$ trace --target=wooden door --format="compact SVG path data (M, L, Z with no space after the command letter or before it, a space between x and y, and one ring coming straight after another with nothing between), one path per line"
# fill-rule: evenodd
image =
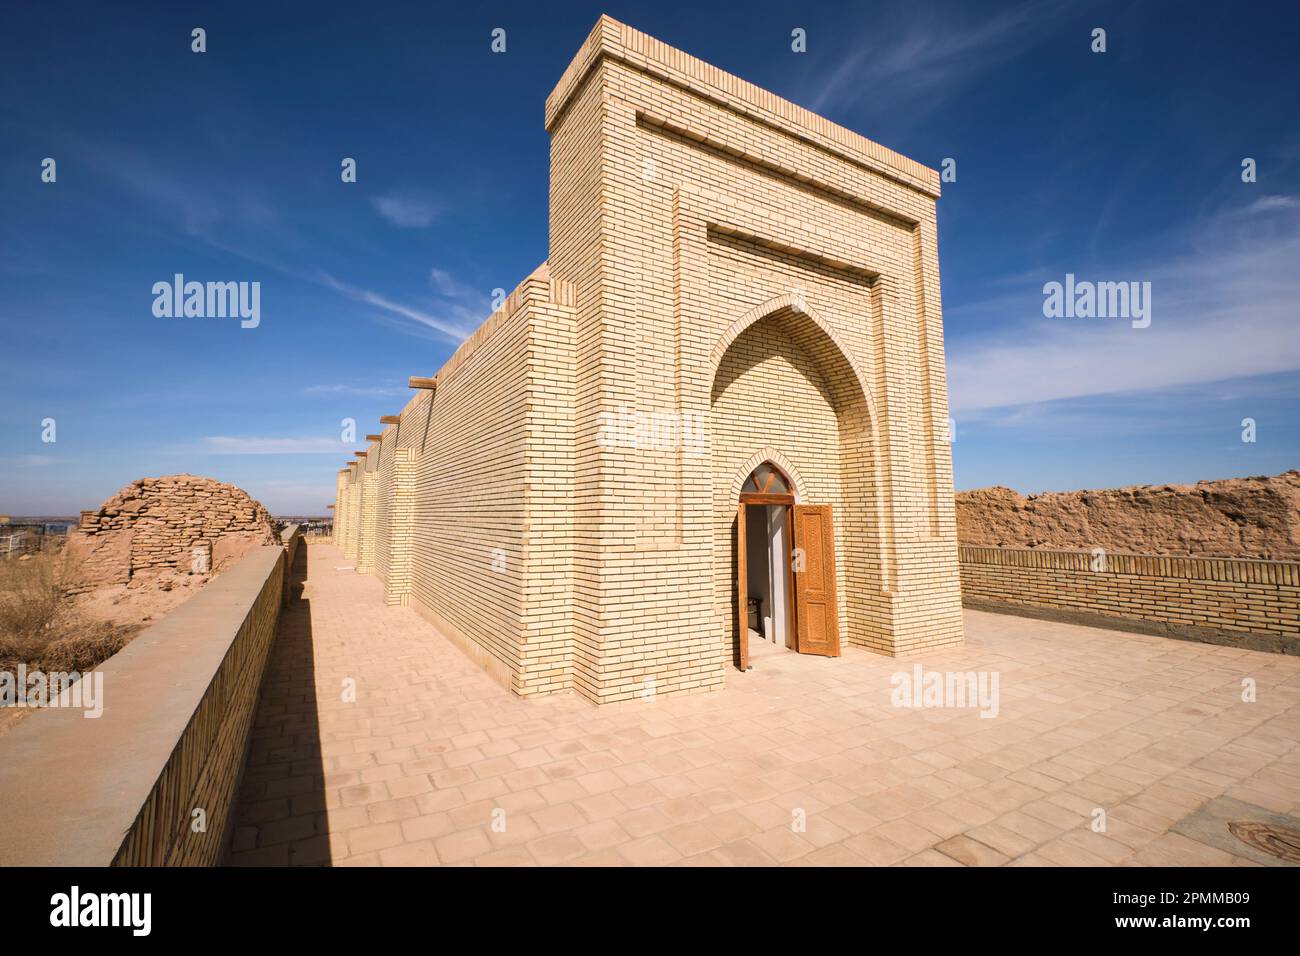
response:
M746 527L747 523L746 504L741 501L738 506L736 539L737 545L736 567L737 571L738 613L739 669L743 672L748 670L748 617L747 568L747 548Z
M795 614L798 652L826 656L840 656L832 516L830 505L809 505L795 504L793 510L795 561Z

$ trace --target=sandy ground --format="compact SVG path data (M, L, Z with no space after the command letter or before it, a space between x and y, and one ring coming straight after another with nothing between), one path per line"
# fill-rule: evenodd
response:
M75 596L73 600L76 614L82 619L107 622L119 626L131 628L137 633L168 614L200 591L207 578L182 574L170 574L139 582L136 586L113 585ZM34 710L26 707L0 707L0 738L10 732Z
M0 708L0 737L4 736L12 730L32 710L25 708L9 708Z
M77 610L90 617L120 625L147 625L166 615L197 593L206 579L199 576L176 574L159 577L154 581L134 587L127 585L111 585L77 596L76 601Z

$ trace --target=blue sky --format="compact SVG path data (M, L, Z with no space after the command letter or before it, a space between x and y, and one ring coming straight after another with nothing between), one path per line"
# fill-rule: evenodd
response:
M1300 20L1295 3L967 3L774 4L650 3L457 5L205 3L65 4L7 3L0 41L0 513L56 515L94 506L137 476L187 471L238 483L277 513L323 513L337 468L360 443L340 443L340 419L354 417L362 435L407 401L406 376L433 373L488 312L493 288L509 289L546 257L548 149L542 102L602 11L934 167L957 160L939 207L940 257L958 489L1000 483L1028 492L1274 473L1300 465L1300 103L1295 76ZM151 286L178 272L197 279L261 281L261 326L242 330L234 320L155 318ZM1043 284L1069 274L1096 281L1151 281L1153 323L1043 317ZM340 183L341 158L357 158L358 183ZM507 29L507 53L489 52L492 28ZM206 28L208 52L191 53L190 30ZM1107 29L1107 53L1089 51L1092 28ZM57 183L40 182L43 158L57 159ZM1241 182L1242 158L1257 160L1258 182ZM789 50L794 27L807 30L807 53ZM1257 442L1240 441L1245 417L1257 421ZM56 420L57 442L41 442L44 418Z

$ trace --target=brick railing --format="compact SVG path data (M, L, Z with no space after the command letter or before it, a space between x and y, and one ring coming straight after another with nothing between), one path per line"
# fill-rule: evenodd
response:
M150 628L97 669L103 676L103 715L88 720L79 708L46 708L30 714L0 741L0 864L57 866L214 865L222 856L263 674L277 626L286 580L286 554L296 554L300 537L295 526L285 530L283 547L261 546Z
M1300 562L1244 559L1121 554L960 546L959 552L963 602L968 607L990 609L1292 653L1300 653Z
M285 527L280 534L285 553L285 561L283 567L284 582L282 590L282 606L287 606L291 599L295 596L291 584L291 579L299 547L305 546L304 535L300 532L301 525L291 525Z

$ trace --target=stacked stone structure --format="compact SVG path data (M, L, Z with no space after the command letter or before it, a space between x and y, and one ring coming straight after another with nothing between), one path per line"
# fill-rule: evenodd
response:
M98 510L82 512L80 526L70 533L65 551L68 585L78 591L119 584L138 586L151 579L176 574L212 575L226 569L255 548L279 543L275 526L267 510L239 487L208 478L184 474L136 480L103 503Z
M1110 489L1044 493L1025 497L1003 486L960 492L955 497L960 544L969 546L1063 550L1104 549L1109 552L1294 561L1300 558L1300 471L1292 470L1279 475L1204 481L1191 485L1136 486Z

